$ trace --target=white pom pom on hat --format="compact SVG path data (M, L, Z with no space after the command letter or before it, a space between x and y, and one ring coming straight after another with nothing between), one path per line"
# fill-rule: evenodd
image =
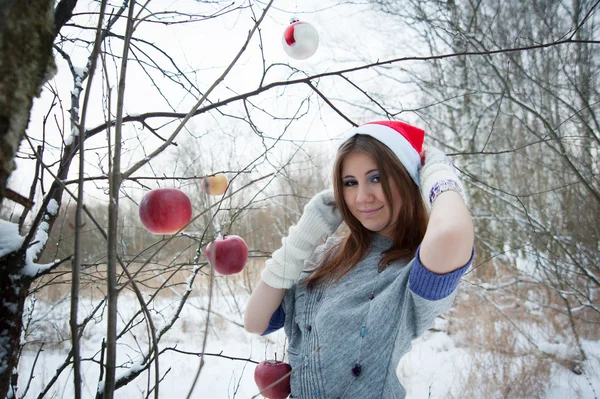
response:
M361 125L350 130L342 144L354 136L359 134L373 137L388 147L397 157L404 166L417 186L419 186L419 181L418 172L421 165L421 155L425 133L424 130L400 121L373 121Z

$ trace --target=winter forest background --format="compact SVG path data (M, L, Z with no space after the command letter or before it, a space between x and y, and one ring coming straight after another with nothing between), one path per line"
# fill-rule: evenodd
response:
M106 397L134 398L159 397L252 398L259 394L252 377L256 362L286 353L283 333L258 338L245 333L241 324L244 305L258 279L265 258L276 248L311 196L329 184L331 164L338 139L350 126L377 119L400 119L427 129L427 142L449 153L468 189L476 228L477 259L461 283L456 304L416 345L397 370L410 398L597 398L600 393L600 36L600 0L475 0L255 1L185 0L175 1L1 0L0 9L0 398ZM178 187L192 198L195 218L183 234L155 237L139 222L138 205L143 194L155 187ZM218 230L244 237L250 249L250 260L242 273L227 277L212 274L202 251ZM280 37L293 16L313 24L320 34L320 48L312 58L299 62L285 56ZM226 173L231 185L222 197L207 197L200 188L201 178L216 173Z

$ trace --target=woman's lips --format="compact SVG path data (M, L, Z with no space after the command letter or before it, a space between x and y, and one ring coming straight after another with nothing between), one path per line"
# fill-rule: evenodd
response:
M360 213L365 216L370 216L374 214L383 208L381 206L380 208L369 210L359 210Z

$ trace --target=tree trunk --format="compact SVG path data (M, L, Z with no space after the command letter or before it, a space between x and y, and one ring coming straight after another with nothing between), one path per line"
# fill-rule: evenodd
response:
M13 159L27 128L34 97L38 96L42 85L53 68L52 45L54 38L53 0L3 0L0 9L0 203L4 199L7 180L14 167ZM12 373L17 366L22 328L22 317L25 299L31 283L31 279L19 279L21 269L25 262L25 251L21 250L7 255L0 260L0 289L2 293L2 300L0 304L0 368L0 398L5 398L11 388L11 379L16 386L16 373Z
M54 34L53 0L3 0L0 9L0 203L4 199L7 180L14 167L13 159L27 128L34 97L39 95L41 87L54 67L52 53Z
M11 253L0 259L0 292L2 292L2 300L0 304L0 360L0 398L6 398L9 390L16 389L17 379L17 372L12 373L18 365L22 327L22 318L25 300L28 295L31 279L19 278L25 259L25 250Z
M42 86L54 72L55 68L52 50L53 43L57 33L71 16L77 0L63 0L57 5L55 22L54 0L2 0L0 4L0 203L4 201L7 181L14 168L14 157L24 137L29 121L34 98L39 96ZM26 250L29 240L26 239L23 248L0 257L0 398L4 398L17 388L19 354L23 324L22 319L25 301L33 279L22 275L21 270L25 264ZM54 190L60 205L60 195L63 190ZM48 219L49 226L53 223L54 215ZM39 215L44 215L46 210L42 209ZM70 158L64 164L68 166Z

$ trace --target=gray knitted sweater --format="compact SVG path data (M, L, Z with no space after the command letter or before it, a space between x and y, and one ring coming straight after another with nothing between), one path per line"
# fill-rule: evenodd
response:
M411 341L433 326L435 317L447 311L452 305L459 280L472 261L454 272L443 275L434 274L423 267L417 255L407 264L392 264L380 272L377 267L382 252L393 243L384 237L375 235L368 255L338 282L326 288L308 290L306 284L297 284L288 289L281 306L274 314L266 334L275 330L283 324L289 342L288 351L288 360L294 371L291 377L291 398L364 399L404 399L405 391L396 376L396 369L401 357L411 349ZM321 259L322 255L336 243L336 239L329 239L325 244L317 249L309 261L305 262L305 270L309 270ZM304 272L300 279L306 278L308 272Z

